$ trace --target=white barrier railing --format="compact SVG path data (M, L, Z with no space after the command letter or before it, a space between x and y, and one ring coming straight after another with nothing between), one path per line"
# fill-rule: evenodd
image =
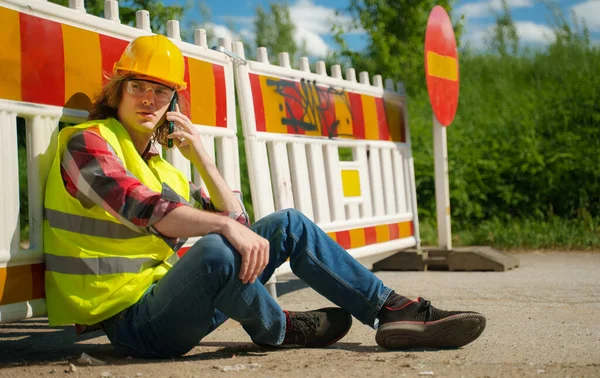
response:
M374 84L370 86L368 73L361 72L357 83L354 69L348 69L346 79L342 78L340 66L336 65L331 68L332 76L328 76L324 62L317 62L316 73L311 73L307 57L300 60L299 69L291 69L287 52L279 55L280 65L269 64L266 48L258 48L257 60L236 65L236 84L245 140L255 217L259 219L277 210L288 208L297 208L314 221L355 257L366 263L378 261L405 248L419 245L415 183L410 138L405 109L405 97L402 86L395 92L393 82L388 80L384 90L381 76L373 77ZM235 42L234 53L244 59L244 48L241 42ZM280 274L291 270L287 264L278 269Z
M78 123L85 120L91 100L102 89L104 74L112 74L112 67L129 41L137 36L151 34L148 11L138 11L136 28L120 25L117 0L105 1L105 19L85 14L82 0L70 1L70 8L38 0L0 0L0 18L4 25L0 32L0 140L5 141L1 150L0 176L3 180L3 195L0 199L0 313L0 323L8 322L45 314L42 223L43 225L43 196L47 173L51 163L59 122ZM186 56L186 79L189 88L182 94L192 105L189 114L192 121L200 130L208 152L216 161L219 169L230 186L235 189L240 190L240 176L236 126L233 68L232 60L222 53L209 49L206 42L206 31L199 29L194 32L195 44L181 42L178 21L172 20L167 23L167 34ZM17 141L17 117L25 119L26 134L29 213L29 246L20 244L19 199L19 161ZM166 152L167 159L198 185L205 187L198 173L176 149ZM231 42L222 41L225 48Z
M189 87L184 94L191 104L189 116L202 133L205 147L232 189L241 189L234 91L234 60L239 103L243 126L256 219L282 208L295 207L317 222L333 238L363 262L380 260L402 249L419 244L419 237L413 164L404 94L388 80L384 91L381 77L375 76L370 86L368 73L360 73L358 83L353 69L348 69L345 81L338 66L333 66L331 77L327 76L325 64L319 61L315 74L309 71L308 59L302 58L299 70L290 69L288 54L280 54L280 66L268 64L265 48L259 49L258 61L241 62L208 48L204 29L194 31L195 44L181 42L178 21L172 20L167 23L167 34L186 56L186 77ZM135 28L120 24L117 1L105 0L105 18L86 15L82 0L69 1L70 9L40 0L0 0L0 19L4 21L0 34L0 137L5 143L0 152L0 172L4 189L0 205L0 324L45 314L42 222L44 189L60 122L78 123L84 120L92 98L97 94L128 41L138 36L151 33L148 11L137 11ZM29 246L20 244L19 199L19 152L17 142L17 120L24 118L26 132L28 197L29 201ZM166 152L167 159L199 186L204 186L198 173L176 149ZM222 40L219 48L227 53L232 50L230 41ZM233 51L243 59L243 46L237 42ZM277 274L288 272L290 266L284 265Z

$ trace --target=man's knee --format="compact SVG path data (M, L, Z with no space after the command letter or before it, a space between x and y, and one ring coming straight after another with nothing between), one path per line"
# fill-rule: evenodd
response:
M207 273L219 272L228 273L232 273L235 271L236 259L236 253L233 248L223 236L218 234L210 234L201 238L188 252L198 265L198 268Z
M280 210L270 215L272 216L272 221L279 222L283 222L292 224L296 224L300 222L306 222L310 220L306 217L303 213L296 209L292 208L287 209Z

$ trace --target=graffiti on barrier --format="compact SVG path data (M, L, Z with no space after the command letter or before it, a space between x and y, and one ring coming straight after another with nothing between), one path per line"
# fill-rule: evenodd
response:
M291 127L297 135L301 130L305 132L315 131L330 138L349 135L343 135L338 133L340 122L351 123L351 119L340 120L336 115L335 106L346 106L348 114L352 117L351 107L345 90L331 87L317 85L316 81L303 79L298 82L268 78L265 83L285 99L284 105L280 105L280 111L285 113L281 120L282 124Z

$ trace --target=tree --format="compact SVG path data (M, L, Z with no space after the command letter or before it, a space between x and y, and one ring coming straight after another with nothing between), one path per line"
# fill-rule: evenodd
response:
M502 0L502 11L495 14L496 23L492 31L493 36L491 40L491 48L496 51L503 57L510 55L517 55L519 48L519 38L515 24L512 18L512 15L506 0Z
M291 19L288 6L284 4L279 4L271 3L269 7L270 13L265 11L260 5L256 10L257 13L255 21L255 39L257 47L266 47L269 54L269 60L274 63L278 61L278 54L282 52L288 52L293 63L298 57L300 50L294 38L296 30L295 25Z
M340 48L339 55L358 71L367 71L371 74L380 74L386 78L404 81L409 92L417 91L425 87L424 60L424 40L428 16L435 5L442 5L450 14L454 0L351 0L349 7L337 14L348 14L354 20L348 25L335 24L333 28L336 42ZM367 44L364 51L354 51L349 48L344 38L344 32L361 29L366 33ZM462 22L458 21L455 25L455 32L458 43L462 28Z
M547 7L552 16L550 24L551 22L556 39L555 43L550 46L552 47L568 45L571 43L578 43L587 48L591 47L590 32L584 18L578 17L576 13L572 10L571 17L573 22L569 22L563 11L555 1L551 0L541 0Z
M135 26L136 17L135 14L137 10L147 10L150 14L150 20L152 31L159 34L166 34L166 26L168 20L180 20L188 7L188 4L184 5L172 5L166 6L161 1L155 0L128 0L119 2L119 16L121 23L126 25ZM104 0L85 0L85 8L87 13L99 17L103 17L104 13ZM48 0L54 3L65 6L68 6L70 0ZM186 34L182 32L182 37Z
M216 45L217 41L216 39L215 32L212 21L212 12L210 7L203 1L196 1L198 17L196 17L185 25L186 33L182 32L182 39L190 43L194 43L193 31L199 28L205 29L206 33L207 43L208 47ZM191 30L188 34L187 30Z

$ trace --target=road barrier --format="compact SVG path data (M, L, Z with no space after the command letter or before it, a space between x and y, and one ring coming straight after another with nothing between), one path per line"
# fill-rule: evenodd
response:
M372 86L367 73L360 73L357 83L353 69L342 79L339 66L332 66L332 77L326 76L324 62L317 63L317 73L310 73L306 57L301 60L299 70L290 69L288 54L282 54L280 66L268 64L265 49L259 49L258 61L244 60L242 44L235 43L236 56L231 51L231 42L222 39L218 51L208 48L205 30L195 29L193 44L181 41L178 20L167 23L167 34L185 55L187 90L182 94L191 104L189 115L202 134L204 144L231 188L240 191L240 170L234 85L237 87L255 216L259 219L278 209L294 207L304 212L352 254L366 264L382 259L404 248L420 245L410 136L405 109L405 95L388 80L384 90L380 76L374 76ZM151 34L149 13L143 10L136 13L136 28L120 24L117 0L105 0L104 18L86 14L82 0L69 1L69 8L39 0L0 0L0 19L4 22L0 34L0 138L4 143L1 149L0 176L3 180L3 195L0 202L0 324L45 315L43 247L43 194L60 127L85 121L93 98L100 90L128 42L138 36ZM165 152L167 159L199 186L204 186L198 173L175 148ZM26 176L28 203L19 198L19 173ZM21 206L28 206L29 221L28 230L21 230L19 215ZM289 264L277 271L281 274L289 271Z
M331 76L327 75L325 62L317 62L316 73L311 72L307 58L301 58L298 69L291 68L288 53L279 54L279 65L269 64L266 48L258 48L257 61L244 60L245 64L236 64L236 85L245 142L254 211L257 219L283 208L296 208L313 220L335 240L354 256L364 262L381 260L400 250L418 245L418 225L415 186L410 136L405 108L406 97L400 83L396 92L393 81L388 80L384 90L381 76L374 76L372 86L367 72L360 72L358 83L354 69L348 69L344 80L339 65L331 66ZM244 59L244 48L242 42L235 42L234 53ZM289 263L279 268L279 273L289 272Z
M138 36L151 34L149 12L138 10L136 28L120 24L117 1L111 0L105 2L105 19L86 14L81 1L70 2L71 8L36 0L1 0L0 5L0 19L4 22L0 34L0 140L5 141L1 150L0 176L3 180L3 195L0 199L0 310L0 324L45 314L43 248L43 196L46 179L52 159L60 123L75 124L85 120L92 100L99 92L128 42ZM207 152L216 160L219 169L230 186L235 190L240 190L240 176L236 129L233 63L229 57L207 47L205 30L195 30L195 45L180 41L178 21L169 21L167 27L168 35L185 55L187 89L183 94L192 105L189 114L192 121L201 131ZM20 158L26 161L27 177L29 216L28 242L22 244L19 216L19 143L25 143L27 153ZM198 173L177 149L165 151L167 159L198 185L205 187ZM26 140L17 141L17 127L25 127Z

